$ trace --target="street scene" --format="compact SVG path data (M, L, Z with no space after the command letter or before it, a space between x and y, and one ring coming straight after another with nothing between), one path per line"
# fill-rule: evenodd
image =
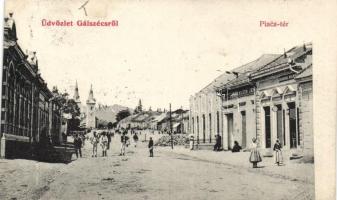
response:
M259 32L260 26L249 28L256 31L256 39L238 33L236 29L226 29L223 24L230 23L240 14L234 14L228 19L223 17L223 12L215 12L214 16L218 16L221 24L214 23L213 15L205 15L205 28L190 26L195 19L191 17L180 17L185 15L184 5L193 14L204 13L203 7L185 3L169 5L165 11L151 8L163 8L154 2L122 3L118 9L111 3L96 4L92 1L75 1L67 6L50 0L42 1L36 4L11 0L5 5L1 99L0 154L0 199L161 199L238 199L315 200L315 171L313 113L313 44L309 35L304 31L290 39L281 37L281 32ZM136 24L129 8L141 13L140 19L149 23ZM281 38L273 44L259 39L266 36ZM192 30L203 29L192 36L188 33ZM218 6L207 5L211 10L218 11ZM221 4L223 9L230 11L230 8ZM40 7L49 12L39 12Z
M249 152L241 152L234 156L231 152L215 152L203 151L199 153L191 152L182 147L175 147L172 151L171 147L154 147L154 157L149 157L148 142L140 142L137 147L133 147L133 142L127 147L125 156L119 156L120 150L120 136L115 136L111 143L111 149L107 151L107 157L103 157L100 147L96 158L92 158L92 145L86 142L82 150L82 158L74 159L70 164L44 163L33 161L21 160L17 162L13 160L1 161L0 170L5 173L1 173L1 199L263 199L267 197L271 199L314 199L313 166L286 161L285 166L276 168L272 158L266 159L259 169L252 169L247 160ZM149 136L156 138L160 137L156 133L153 137L150 132ZM21 163L18 167L13 163ZM19 180L15 177L24 177Z

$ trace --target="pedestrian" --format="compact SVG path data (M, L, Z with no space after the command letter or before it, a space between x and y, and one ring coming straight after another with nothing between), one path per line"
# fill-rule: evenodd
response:
M120 156L125 155L125 150L127 143L129 139L125 132L123 132L121 138L121 147Z
M111 132L109 132L111 131L107 132L107 138L108 140L107 149L110 149L111 137Z
M99 142L99 138L97 134L95 133L97 132L93 132L93 137L91 139L91 143L93 146L92 157L97 157L97 147Z
M275 144L274 145L273 149L275 152L275 162L278 166L283 162L283 158L281 149L282 147L280 143L279 139L277 139Z
M154 148L153 144L154 146L153 141L151 136L149 142L148 146L150 154L150 157L153 157L153 146Z
M134 133L133 139L134 141L134 147L137 147L137 143L139 138L138 137L137 133Z
M107 155L108 142L108 138L105 131L104 133L103 131L102 135L101 140L102 153L102 157L106 157Z
M257 168L257 163L262 161L262 159L259 150L258 152L257 144L257 140L258 139L254 138L252 140L251 148L251 152L249 160L253 165L253 168Z
M220 151L221 147L221 137L218 133L215 137L216 137L216 142L214 146L214 151Z
M240 152L242 148L237 141L234 141L234 145L232 149L233 154L235 152Z
M81 158L82 156L82 151L81 153L82 144L82 140L77 133L74 139L74 144L76 156L78 159L78 154L79 154Z
M194 135L191 134L189 140L190 150L193 150L194 148Z

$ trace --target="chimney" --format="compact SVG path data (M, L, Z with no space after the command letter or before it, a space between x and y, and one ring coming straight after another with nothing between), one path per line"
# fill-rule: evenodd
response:
M284 49L284 58L287 58L287 53L286 55L285 47Z
M303 51L306 51L307 50L306 47L305 43L303 43Z

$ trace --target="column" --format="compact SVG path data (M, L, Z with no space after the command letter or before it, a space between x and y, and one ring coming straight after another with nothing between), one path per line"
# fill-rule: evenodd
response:
M1 90L2 90L4 86L6 89L5 93L6 101L4 100L4 96L2 95L3 91L1 91L1 97L0 101L1 111L4 111L2 114L1 112L1 118L5 119L4 120L0 119L1 123L0 124L1 127L3 125L4 130L0 127L1 132L0 133L1 138L0 145L0 158L5 158L5 152L6 140L5 136L6 130L6 126L8 126L8 118L9 100L9 89L8 82L7 70L4 70L8 67L5 65L4 64L3 77L6 76L5 78L1 80ZM4 79L7 80L7 84L5 86L4 83L5 85ZM2 115L4 112L5 116L2 116ZM1 105L5 103L5 106ZM2 109L3 106L5 110ZM8 72L9 74L9 71Z
M277 111L275 111L273 110L275 105L273 103L271 106L271 145L273 148L273 145L275 142L277 138Z
M285 133L284 135L286 143L284 146L284 149L290 149L290 138L289 123L289 110L288 106L286 102L284 102L282 106L284 108L285 112L285 125L284 129L285 127L284 133Z
M31 125L30 130L30 143L32 143L33 139L32 140L33 135L34 121L34 87L32 84L31 91L31 108L30 106L31 111L30 113L31 117L30 121Z
M261 105L259 109L260 109L260 124L261 134L259 138L259 142L258 140L259 144L260 142L261 148L265 148L265 112L262 105Z
M228 150L229 149L228 142L228 121L227 116L225 113L223 116L223 138L222 136L223 140L223 146L224 150Z

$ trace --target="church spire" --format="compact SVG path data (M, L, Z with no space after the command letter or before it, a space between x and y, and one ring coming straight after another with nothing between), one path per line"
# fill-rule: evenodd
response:
M74 95L73 99L74 99L76 103L80 103L80 98L79 93L77 79L76 81L75 90L74 91Z
M89 95L87 100L87 104L95 104L96 102L95 98L94 98L93 94L92 83L91 85L91 89L90 87Z

